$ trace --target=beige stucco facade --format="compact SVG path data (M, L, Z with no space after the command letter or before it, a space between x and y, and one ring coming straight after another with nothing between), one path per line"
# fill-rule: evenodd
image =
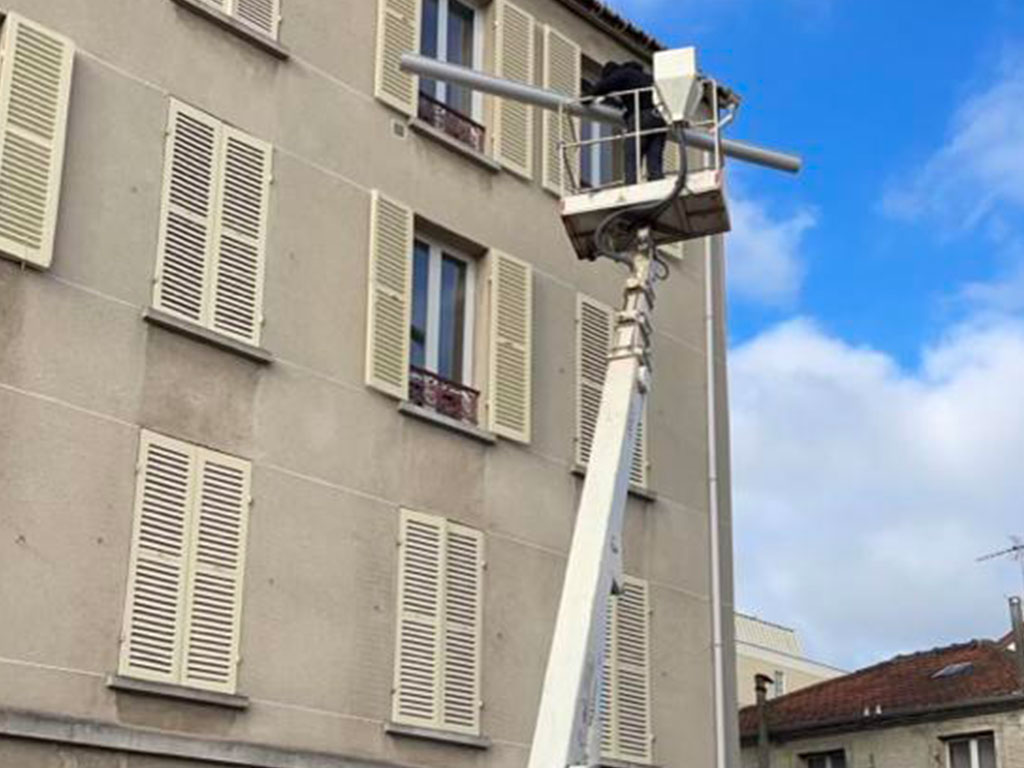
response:
M771 768L804 768L807 755L844 751L848 768L881 768L885 766L898 766L902 768L949 768L947 741L961 737L991 734L994 738L997 768L1021 768L1024 764L1024 712L1018 710L949 718L888 727L791 740L771 746ZM742 765L746 768L757 767L757 749L752 746L743 748Z
M610 264L577 263L562 232L554 197L540 187L540 116L536 116L533 182L469 158L419 131L398 129L407 119L373 97L377 7L371 0L284 0L280 42L291 55L283 61L171 0L8 0L5 6L65 35L77 45L53 267L39 272L0 258L0 765L30 768L193 768L211 758L250 766L387 764L444 768L525 766L581 479L573 473L575 312L578 291L616 305L623 275ZM396 401L365 386L368 224L373 189L398 198L422 219L480 246L514 255L533 266L532 433L529 442L484 442L399 412ZM703 244L695 244L659 290L648 436L650 498L631 496L626 519L625 570L650 584L653 763L662 766L711 766L714 758L712 683L706 359ZM243 458L253 466L236 693L248 698L246 709L112 689L106 680L117 672L131 540L140 432L145 429ZM274 357L269 365L142 319L152 300L170 98L199 108L273 145L261 346ZM402 507L435 514L484 532L486 559L483 593L481 748L385 733L391 712L396 616L396 544ZM724 647L733 648L731 530L723 313L715 329ZM541 23L554 25L596 60L630 55L620 42L556 0L519 0ZM727 652L726 695L736 690L734 658ZM724 298L721 268L712 276L719 308Z
M736 638L737 701L740 708L756 703L755 677L762 674L774 681L767 689L768 698L792 692L846 674L842 670L807 658L804 654L801 642L795 630L744 614L736 613Z

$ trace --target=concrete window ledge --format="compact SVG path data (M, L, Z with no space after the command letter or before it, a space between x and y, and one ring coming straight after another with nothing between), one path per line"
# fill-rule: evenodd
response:
M488 737L451 732L430 728L402 724L388 721L385 725L385 732L393 736L417 738L463 746L481 750L490 749L491 741Z
M644 764L606 758L602 758L599 763L600 768L661 768L654 764Z
M151 696L163 697L242 710L249 708L249 698L243 695L223 693L190 688L183 686L144 680L117 675L109 675L106 682L107 687L114 690Z
M149 307L143 311L143 318L146 322L168 330L181 333L195 339L228 351L234 352L262 364L269 364L273 362L273 354L264 348L251 345L231 338L212 330L175 316L155 308Z
M630 483L628 490L629 495L648 502L656 502L659 497L656 492L648 488ZM581 477L585 477L587 469L583 466L578 464L574 464L570 471L574 475ZM623 763L621 765L607 766L605 768L622 768L622 766L631 766L635 764ZM601 765L605 767L605 762L602 761Z
M276 58L283 61L290 58L290 53L275 40L253 29L231 16L200 0L171 0L183 8L209 20L240 38L255 45Z
M468 158L490 172L497 174L502 170L502 166L494 160L441 131L420 118L410 118L409 125L413 130L440 143L449 149Z
M440 414L435 411L414 404L408 401L402 401L398 407L400 413L435 424L449 430L469 437L484 443L493 445L497 442L497 438L493 433L471 424L464 423Z

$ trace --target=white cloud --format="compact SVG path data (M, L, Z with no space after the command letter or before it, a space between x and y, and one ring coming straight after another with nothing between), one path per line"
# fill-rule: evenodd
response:
M968 99L952 118L947 142L919 168L909 174L909 178L892 182L883 200L883 210L891 216L908 220L927 219L936 221L949 233L970 231L996 214L1002 206L1024 207L1024 96L1024 56L1009 55L994 82L976 96Z
M804 259L801 250L805 233L816 225L816 215L808 209L801 209L791 216L779 219L771 216L764 204L741 195L733 195L730 201L732 229L727 241L728 247L730 289L736 297L767 305L784 306L791 304L798 296L805 273Z
M1003 631L1006 593L1020 590L1020 576L1013 563L974 563L977 556L1005 544L1007 534L1023 532L1024 474L1019 467L1024 451L1024 322L1003 316L965 322L923 353L918 370L902 370L887 354L843 342L804 318L782 323L732 351L731 366L736 553L739 606L784 623L795 623L804 633L811 654L851 668L894 653Z

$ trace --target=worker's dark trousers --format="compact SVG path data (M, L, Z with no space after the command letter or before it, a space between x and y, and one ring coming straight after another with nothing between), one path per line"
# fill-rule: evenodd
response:
M640 142L640 152L646 164L648 181L664 179L663 158L667 137L666 131L644 135ZM625 137L625 179L627 184L637 184L636 135ZM644 131L667 128L666 124L655 110L651 109L641 113L640 128ZM636 120L631 115L628 119L627 134L636 132Z

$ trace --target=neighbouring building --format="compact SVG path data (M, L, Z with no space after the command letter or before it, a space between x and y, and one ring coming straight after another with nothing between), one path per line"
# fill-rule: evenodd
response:
M557 216L558 162L551 116L409 76L396 63L409 49L575 94L607 59L648 61L659 43L594 0L7 0L0 31L0 766L113 768L433 766L439 768L525 765L577 501L586 468L613 308L619 301L623 273L610 263L577 263ZM718 241L692 243L659 289L653 390L634 462L625 536L626 591L613 605L602 714L604 760L610 765L711 766L714 760L711 563L721 567L723 644L731 650L733 610L724 316L705 326L707 277L719 309L724 298ZM579 162L587 183L606 183L621 170L613 150L594 151ZM727 732L737 744L734 659L725 654ZM719 478L720 557L711 557L711 474ZM720 450L710 467L709 424Z
M975 640L965 643L903 656L774 699L766 703L770 764L777 768L1024 768L1024 675L1006 641ZM740 712L743 768L758 766L758 708L749 706Z
M806 658L796 630L742 613L736 613L735 622L737 686L737 702L742 707L756 702L755 679L757 675L765 675L773 681L767 692L769 698L796 691L811 685L846 674L843 670Z

